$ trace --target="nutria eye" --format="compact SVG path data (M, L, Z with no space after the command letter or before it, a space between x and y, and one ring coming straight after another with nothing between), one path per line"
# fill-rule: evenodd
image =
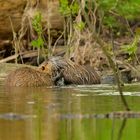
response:
M45 68L46 67L42 66L42 70L45 70Z
M103 60L103 57L100 57L100 60Z
M70 60L74 62L74 57L71 57Z

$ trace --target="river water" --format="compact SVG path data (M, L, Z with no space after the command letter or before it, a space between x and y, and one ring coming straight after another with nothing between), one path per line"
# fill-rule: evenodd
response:
M52 88L43 87L35 88L8 88L3 86L3 82L0 82L0 140L120 140L140 140L140 121L139 117L135 118L111 118L106 118L102 115L97 116L94 114L103 114L112 112L117 111L121 111L125 110L124 106L118 93L114 86L105 85L83 86L58 87ZM132 110L137 112L140 111L140 86L136 84L125 86L124 91L125 97L131 109Z

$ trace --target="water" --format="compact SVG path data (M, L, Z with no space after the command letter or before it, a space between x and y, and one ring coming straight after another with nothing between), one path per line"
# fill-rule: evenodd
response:
M140 118L106 118L101 115L115 111L121 111L125 110L125 109L116 88L108 85L102 85L69 87L55 88L48 88L44 87L38 88L8 88L3 86L3 82L0 82L0 140L120 140L140 140ZM130 106L133 111L140 111L140 89L139 85L129 85L124 88L124 93L127 100ZM101 117L95 117L95 114L100 114Z

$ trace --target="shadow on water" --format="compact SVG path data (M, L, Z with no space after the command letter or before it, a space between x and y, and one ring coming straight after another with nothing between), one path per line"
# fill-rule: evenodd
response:
M115 87L106 85L67 87L57 88L59 87L51 88L42 87L40 88L7 88L2 85L0 87L0 140L54 140L120 140L140 140L140 133L139 135L140 128L140 106L139 102L140 98L139 85L129 85L125 87L124 92L126 98L129 104L132 109L129 113L127 110L126 112L120 97Z

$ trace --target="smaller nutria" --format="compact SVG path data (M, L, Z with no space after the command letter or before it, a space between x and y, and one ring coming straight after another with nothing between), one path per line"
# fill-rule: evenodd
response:
M40 65L39 68L41 70L47 73L50 73L50 71L53 71L53 73L62 73L64 79L64 83L67 84L76 84L80 85L85 84L89 85L92 84L99 84L100 82L100 77L95 70L90 67L87 67L77 64L69 59L66 59L62 57L58 56L59 57L52 57L47 60Z
M45 73L41 71L31 68L27 67L23 67L18 69L17 69L9 74L6 78L5 83L6 86L10 86L23 87L30 87L47 86L54 86L56 82L59 78L58 74L57 76L53 78L51 74Z

